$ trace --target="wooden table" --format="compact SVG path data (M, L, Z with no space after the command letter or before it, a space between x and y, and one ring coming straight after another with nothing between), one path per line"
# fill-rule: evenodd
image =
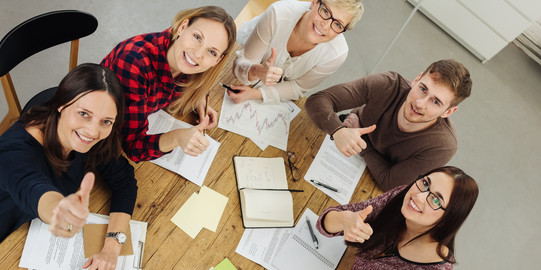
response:
M250 139L221 129L215 128L207 133L221 144L204 182L205 185L229 198L216 233L203 228L195 239L191 239L187 234L169 220L192 194L199 191L200 187L178 175L148 162L133 164L139 188L137 200L132 219L148 222L148 228L144 253L143 269L208 269L217 264L226 257L239 269L262 269L259 265L235 253L236 248L244 231L241 219L239 200L232 160L233 155L269 157L284 157L287 163L287 152L269 146L264 152L260 150ZM316 155L324 138L325 134L315 127L304 110L291 122L288 144L288 150L295 152L298 158L296 165L304 176ZM338 205L335 201L304 180L293 182L286 163L289 188L296 189L304 189L304 192L293 193L294 207L296 222L307 207L319 214L328 207ZM14 269L18 267L29 225L27 223L14 232L0 244L0 269ZM97 181L90 197L90 211L108 215L109 209L110 193L102 181ZM375 185L369 172L365 171L359 182L351 201L361 201L378 195L383 192ZM222 87L216 86L210 94L210 105L219 112L221 108L224 91ZM337 269L351 269L354 258L354 249L348 248ZM231 72L232 59L230 59L220 80L225 83L237 83ZM195 116L189 116L181 119L194 124ZM297 102L298 107L304 108L305 98Z

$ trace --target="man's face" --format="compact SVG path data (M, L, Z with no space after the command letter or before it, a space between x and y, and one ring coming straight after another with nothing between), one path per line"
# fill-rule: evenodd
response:
M412 87L403 105L402 116L407 124L425 124L429 125L434 122L435 122L438 117L444 118L449 116L458 108L455 106L451 106L451 102L454 100L455 96L450 87L437 82L433 78L434 74L427 74L423 77L421 73L412 83L411 87Z

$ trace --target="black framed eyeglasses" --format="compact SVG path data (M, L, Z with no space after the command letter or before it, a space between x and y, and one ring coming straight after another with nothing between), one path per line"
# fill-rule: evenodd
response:
M322 2L321 0L318 1L319 5L318 12L322 19L327 20L332 20L331 23L331 29L337 33L339 34L344 32L347 30L347 26L342 25L340 22L333 18L332 13Z
M297 158L295 154L295 152L291 152L289 151L287 152L288 158L288 162L291 174L293 181L297 181L301 179L300 170L294 165L297 161Z
M415 182L416 187L418 188L421 193L428 192L426 199L427 202L430 207L434 210L443 209L441 210L446 211L442 204L442 199L440 198L435 194L430 191L429 187L429 183L425 178L424 176L419 176Z

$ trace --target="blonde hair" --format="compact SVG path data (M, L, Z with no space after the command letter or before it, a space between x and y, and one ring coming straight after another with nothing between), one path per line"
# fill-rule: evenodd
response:
M172 24L171 31L173 37L169 46L171 47L175 41L177 31L181 24L188 18L188 27L198 19L203 18L223 23L225 29L228 35L228 45L226 49L222 54L222 58L218 64L201 73L190 75L188 81L184 82L176 82L176 85L185 88L181 98L175 100L168 106L167 111L174 115L184 115L196 109L199 101L203 99L206 94L217 82L219 76L225 64L229 58L236 39L236 27L233 19L223 8L215 6L204 6L202 7L180 11L175 17Z
M319 0L325 3L323 4L328 3L338 8L342 11L352 15L352 18L350 22L347 26L348 31L349 30L353 29L353 28L357 22L361 19L364 9L361 0Z

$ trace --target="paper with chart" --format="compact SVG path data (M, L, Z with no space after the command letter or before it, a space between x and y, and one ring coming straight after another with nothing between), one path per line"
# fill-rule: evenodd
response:
M330 238L323 236L315 227L318 217L314 212L307 208L290 235L285 242L274 259L274 266L281 270L295 269L327 270L336 268L347 247L344 242L343 236L332 237ZM313 231L319 243L318 249L315 248L308 226L307 219L309 219L311 223Z
M31 269L61 270L66 269L81 269L86 260L84 256L83 231L70 238L64 238L55 236L48 230L49 225L36 218L31 222L19 266L20 267ZM147 223L138 221L130 220L131 237L134 255L118 257L116 269L138 269L143 248L146 236L147 227ZM87 224L108 224L108 216L94 214L90 214L87 219Z
M175 148L173 151L157 159L150 161L153 163L176 173L182 176L188 180L202 187L202 185L212 163L217 153L220 143L211 138L210 136L206 135L206 137L210 143L206 151L196 157L190 156L184 153L180 147ZM193 126L173 117L164 111L160 110L148 116L149 126L148 134L157 134L166 132L171 130L183 128L189 128Z
M225 93L219 120L218 127L252 139L260 148L266 145L270 145L280 149L286 151L290 122L292 118L292 112L286 107L282 105L264 105L258 102L252 101L246 101L242 103L235 104L231 98Z
M332 198L340 204L348 204L357 185L366 167L364 159L359 155L355 155L349 158L343 155L337 148L328 134L324 140L316 156L304 177L304 179ZM323 187L316 185L309 181L311 179L319 181L337 189L338 193Z

